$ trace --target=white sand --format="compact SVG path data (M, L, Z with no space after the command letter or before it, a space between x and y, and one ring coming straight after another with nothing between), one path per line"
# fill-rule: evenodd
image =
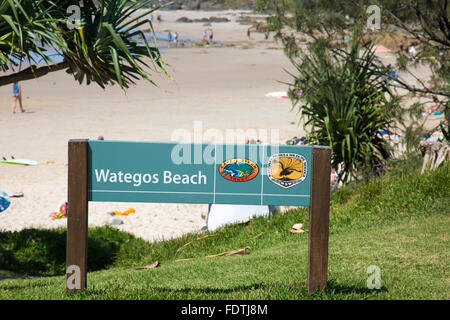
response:
M96 139L101 134L108 140L169 141L175 129L184 128L193 132L194 121L202 121L203 131L212 128L218 129L225 134L225 129L268 129L279 129L281 141L302 134L294 112L290 112L291 105L288 99L280 99L264 96L269 92L286 90L287 86L276 81L290 79L283 69L290 66L282 51L272 48L277 46L271 41L263 42L263 34L253 33L249 49L241 49L240 43L234 48L185 48L165 51L163 57L170 65L167 69L174 80L170 80L160 75L152 76L159 88L141 81L125 93L117 86L103 90L96 85L80 85L64 72L53 73L38 79L21 82L26 113L12 114L11 107L12 99L11 86L0 87L0 156L35 159L40 164L36 166L23 166L0 163L0 190L7 192L24 192L24 198L12 198L11 206L0 214L0 230L20 230L26 228L49 228L65 226L68 219L53 220L48 216L67 198L67 143L69 139L78 138ZM198 231L204 223L200 215L206 213L207 205L123 203L89 203L89 226L102 226L113 218L105 212L116 210L123 211L131 207L135 209L136 213L120 218L125 222L117 228L148 240L176 237L187 232ZM237 17L236 12L209 12L163 11L163 23L154 25L157 31L169 29L188 36L200 38L204 27L202 23L174 23L177 18L184 16L195 18L226 15L231 19ZM246 34L247 26L233 22L212 24L216 41L248 41Z

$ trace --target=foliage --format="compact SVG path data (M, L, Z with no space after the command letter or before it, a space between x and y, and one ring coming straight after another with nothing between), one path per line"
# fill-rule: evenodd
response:
M409 54L403 50L399 50L400 40L395 41L396 47L394 51L397 57L396 66L384 65L381 61L377 61L377 70L382 75L388 74L394 69L403 71L404 76L400 76L392 86L394 88L403 89L414 95L423 95L425 99L416 99L414 106L410 111L413 118L419 108L423 109L429 104L434 104L437 98L440 112L448 107L450 92L450 24L449 20L450 12L449 1L435 0L353 0L257 0L259 12L268 13L268 27L283 44L289 57L295 57L303 52L294 37L288 37L287 34L306 36L313 41L326 43L329 49L336 52L336 43L342 42L342 38L355 29L364 30L364 37L369 40L379 36L383 37L394 34L404 39L404 49L413 44L417 51L416 55ZM380 29L371 30L367 26L370 20L372 12L368 10L370 5L376 5L380 8L381 20ZM433 71L433 77L428 82L421 79L413 72L416 65L426 63ZM449 120L447 116L442 122L440 126L444 136L448 136ZM419 126L414 129L410 126L406 131L416 137L422 134ZM411 83L406 78L412 78L416 84Z
M63 69L72 74L77 81L89 83L94 82L103 88L108 84L117 83L123 88L127 88L141 78L153 83L148 73L164 71L164 65L155 41L151 45L139 28L145 25L153 33L152 22L146 17L158 8L148 9L149 0L140 2L136 1L131 2L124 0L85 0L80 10L79 28L74 24L77 20L69 21L68 7L80 5L80 1L72 0L0 0L0 70L14 73L0 76L0 85L34 78L50 72ZM53 50L64 58L61 62L55 62L48 53ZM29 67L22 70L22 65L27 62L31 63ZM41 61L45 62L44 66L36 66ZM139 15L138 9L147 9ZM140 41L135 39L141 35Z
M61 274L65 274L66 262L66 229L45 230L31 229L24 229L26 230L11 232L0 232L0 274L6 270L16 273L16 274L48 276ZM136 238L129 234L121 232L111 227L106 226L99 228L91 229L89 233L88 246L88 270L93 271L106 268L115 262L117 253L128 243L131 242L139 243L144 241Z
M375 55L372 44L362 48L358 37L354 37L350 49L341 49L338 56L319 43L313 43L308 48L308 54L301 54L290 60L296 69L297 73L292 75L294 81L291 85L290 96L294 108L298 107L299 112L305 120L304 125L309 135L308 140L315 144L331 146L333 152L332 161L332 166L339 170L340 178L344 181L360 177L362 173L366 174L370 172L378 174L383 171L385 162L391 155L389 144L381 135L382 131L390 132L395 125L394 120L399 108L398 99L393 96L389 88L387 79L378 73L375 64Z

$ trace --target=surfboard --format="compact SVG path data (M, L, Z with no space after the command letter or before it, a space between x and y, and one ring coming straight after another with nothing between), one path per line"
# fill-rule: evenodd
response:
M4 211L9 207L10 203L10 198L6 192L0 190L0 213Z
M271 92L266 94L266 96L270 97L281 98L286 98L284 99L288 98L288 96L287 92L283 91L281 92Z
M3 163L11 164L28 165L37 165L38 163L37 161L29 159L19 158L2 158L4 159L0 159L0 162Z

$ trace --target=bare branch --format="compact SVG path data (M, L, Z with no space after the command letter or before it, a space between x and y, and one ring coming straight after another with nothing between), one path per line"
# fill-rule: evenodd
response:
M60 70L67 69L70 65L65 61L56 64L37 67L33 65L19 72L4 76L0 76L0 86L10 84L15 82L28 80L37 78L45 75L51 72L59 71Z

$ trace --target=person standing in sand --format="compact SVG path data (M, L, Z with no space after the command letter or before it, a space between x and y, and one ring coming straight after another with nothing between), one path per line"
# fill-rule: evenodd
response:
M213 30L211 30L210 33L209 37L210 43L213 43L213 39L214 33L213 35Z
M170 30L168 33L168 48L170 48L170 44L172 40L172 33Z
M17 100L19 101L19 105L21 110L21 112L25 112L24 108L23 110L22 99L21 85L17 82L16 81L13 85L13 113L15 113L16 106L17 102Z
M173 40L176 48L178 45L178 34L176 31L173 36Z

